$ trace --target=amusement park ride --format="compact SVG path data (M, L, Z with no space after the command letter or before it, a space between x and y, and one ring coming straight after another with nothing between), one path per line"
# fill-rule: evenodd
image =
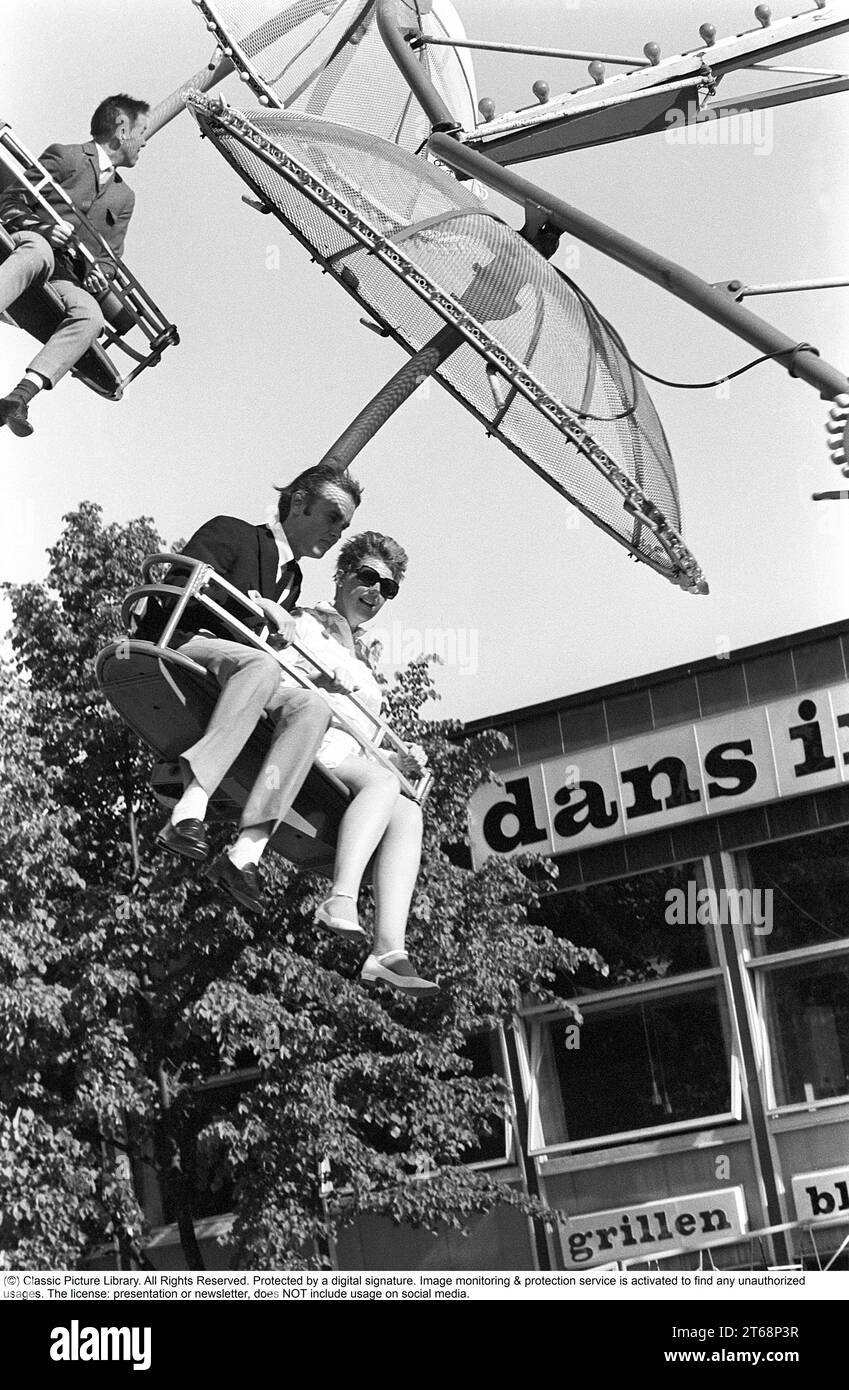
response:
M106 323L103 340L90 348L73 368L74 374L99 395L117 402L130 382L148 367L158 364L165 349L180 342L176 327L169 323L135 277L79 209L74 209L76 221L86 230L90 245L75 237L73 244L87 268L105 270L110 285L100 302ZM61 208L75 206L41 162L23 145L6 122L0 121L0 192L21 185L49 222L62 223ZM31 289L7 311L7 318L42 342L46 342L59 326L65 312L49 282ZM0 264L15 250L12 238L0 222ZM119 352L133 360L136 365L124 374ZM127 340L132 331L139 344Z
M563 233L587 244L688 303L834 402L829 426L831 459L849 477L849 380L811 345L782 333L742 305L747 296L848 283L840 280L771 285L714 284L585 214L514 171L512 165L659 132L669 125L704 121L848 90L849 74L773 64L777 57L849 31L849 3L825 4L775 22L765 4L755 7L756 27L723 38L706 22L693 50L666 58L652 41L640 57L483 42L467 36L447 0L193 0L217 47L210 63L152 111L147 139L187 107L203 134L251 191L246 201L277 218L366 313L366 325L395 340L410 358L327 451L324 460L345 468L395 410L431 375L527 465L640 561L690 593L707 593L705 578L681 537L677 480L662 424L622 340L575 284L550 263ZM149 583L156 556L145 566L145 585L126 600L126 620L152 594L174 608L157 644L124 639L100 654L97 677L109 701L163 760L153 782L163 799L174 799L178 756L206 722L217 689L171 645L187 594L217 609L207 590L221 581L206 567L193 567L186 589ZM534 83L534 105L499 115L489 97L478 102L470 54L482 49L588 61L590 83L552 98L546 82ZM327 868L346 793L334 777L315 768L275 846L294 862ZM177 336L119 262L113 286L125 321L148 334L148 352L123 382L101 347L93 349L77 371L89 386L114 397ZM265 732L261 726L221 790L223 814L234 815L244 798ZM38 193L44 171L3 126L0 155L6 171ZM744 69L780 74L782 85L723 100L716 93L726 76ZM260 109L244 113L205 93L234 71L258 100ZM525 222L517 231L490 212L478 193L493 189L520 208ZM26 326L35 332L49 313L49 286L36 293ZM112 326L105 347L124 346L121 326ZM241 640L265 643L236 623ZM378 722L377 747L392 739ZM421 800L428 786L403 786Z

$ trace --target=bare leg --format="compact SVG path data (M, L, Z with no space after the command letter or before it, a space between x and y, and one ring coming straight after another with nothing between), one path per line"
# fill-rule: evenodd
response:
M422 813L418 804L401 795L394 808L389 823L376 852L372 876L376 907L374 954L379 955L404 949L406 927L412 896L420 866L422 835Z
M364 872L388 826L400 795L399 783L394 775L371 761L351 755L334 769L335 774L354 794L342 818L338 836L334 867L333 892L326 902L334 915L356 922L356 904Z
M389 824L374 857L372 876L376 905L375 938L372 952L361 969L361 978L367 986L382 982L411 997L431 997L439 993L439 985L421 976L405 951L405 937L410 904L420 865L422 836L422 812L416 803L401 796L394 809Z
M422 835L422 813L417 804L401 796L397 778L359 757L349 757L333 771L355 794L341 822L334 869L333 893L318 910L316 920L342 934L360 934L356 908L362 876L372 854L376 915L374 946L360 973L365 984L372 985L381 982L411 996L429 997L439 993L439 985L420 976L404 950L407 917L420 863ZM345 922L353 923L352 932L346 932Z

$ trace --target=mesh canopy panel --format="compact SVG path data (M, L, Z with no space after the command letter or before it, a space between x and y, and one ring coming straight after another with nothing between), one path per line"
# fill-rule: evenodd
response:
M250 78L256 91L267 96L273 105L319 115L365 130L416 151L429 136L430 126L382 41L377 28L374 0L228 0L202 0L199 7L230 49L235 65ZM476 96L469 52L434 46L420 51L419 60L452 114L466 128L475 128ZM432 37L464 38L463 28L451 2L440 0L421 6L414 0L403 0L398 9L405 23Z
M680 539L680 508L673 464L663 430L647 392L622 351L620 340L582 295L518 234L491 215L467 188L437 168L367 134L322 120L263 111L244 116L200 99L192 103L200 124L229 162L296 235L396 339L412 353L424 347L447 322L456 324L466 339L440 366L436 377L537 472L636 555L686 588L697 589L701 573Z

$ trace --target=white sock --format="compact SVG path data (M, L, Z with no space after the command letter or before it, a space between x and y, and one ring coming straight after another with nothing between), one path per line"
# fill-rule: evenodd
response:
M267 825L249 827L241 831L239 836L227 855L236 868L243 869L248 863L257 866L270 837Z
M194 819L203 820L207 812L209 797L199 782L193 780L185 790L172 811L171 820L172 824L185 819Z
M47 379L43 375L28 368L25 373L25 377L32 381L38 390L44 389L47 384Z

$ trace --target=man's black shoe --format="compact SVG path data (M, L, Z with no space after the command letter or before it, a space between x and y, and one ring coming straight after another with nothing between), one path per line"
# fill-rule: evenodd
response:
M33 434L33 428L28 419L27 403L15 393L11 393L8 397L0 398L0 426L5 425L18 437L25 437Z
M248 864L242 869L237 868L225 854L209 865L205 872L211 882L221 884L239 905L251 911L262 914L266 911L267 903L259 885L258 871L256 865Z
M198 819L188 818L174 824L169 821L156 837L158 844L174 853L198 861L206 860L209 852L209 846L205 833L204 822Z

